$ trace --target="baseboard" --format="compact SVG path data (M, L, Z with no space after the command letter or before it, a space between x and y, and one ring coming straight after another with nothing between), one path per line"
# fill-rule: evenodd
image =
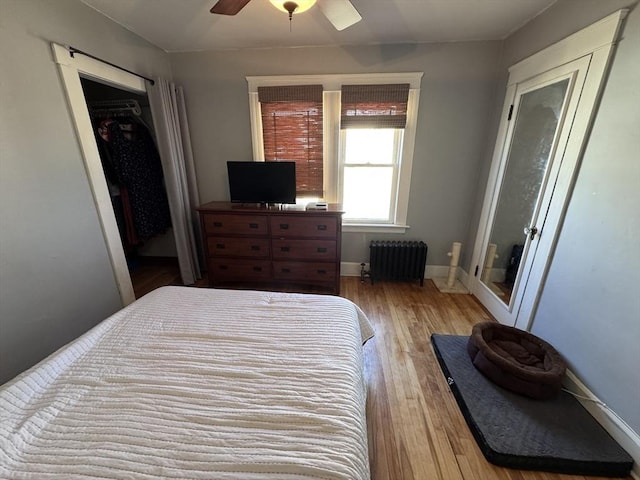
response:
M575 397L583 406L602 426L629 454L633 458L634 462L632 473L633 478L640 480L640 435L636 432L587 388L572 371L567 371L565 379L563 383L565 388L569 391L581 397Z
M361 270L361 264L354 262L341 262L340 269L340 276L347 276L351 277L355 276L359 277ZM365 270L368 270L369 267L368 262L365 266Z
M341 262L340 276L354 276L359 277L361 270L361 264L356 262ZM447 277L449 269L449 266L433 266L427 265L425 271L425 278ZM369 270L369 265L367 262L365 265L365 270Z
M467 290L471 291L469 286L470 278L469 274L460 267L458 267L457 274L458 279L464 286Z
M427 265L425 271L425 279L442 278L447 278L450 266L446 265ZM361 274L361 269L362 267L360 263L352 262L342 262L340 274L342 276L352 276L359 277ZM470 277L467 272L460 267L457 268L457 278L468 291L470 291L469 286ZM364 267L367 272L369 269L369 264L366 262Z

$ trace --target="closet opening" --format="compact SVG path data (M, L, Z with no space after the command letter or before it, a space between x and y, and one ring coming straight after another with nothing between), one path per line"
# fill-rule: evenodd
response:
M136 299L161 285L182 285L164 178L149 102L147 95L117 88L81 76L80 80L90 116L91 124L120 237Z

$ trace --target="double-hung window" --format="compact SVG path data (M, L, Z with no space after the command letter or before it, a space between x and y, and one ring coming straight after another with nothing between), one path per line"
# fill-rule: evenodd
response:
M345 220L356 223L387 224L393 223L397 208L398 180L406 120L409 84L343 85L341 92L340 151L340 165L339 170L341 178L340 188Z
M341 203L345 213L343 217L343 231L372 231L401 232L408 228L406 221L416 128L419 90L422 73L398 74L362 74L256 77L248 77L254 161L295 160L298 180L298 199L301 203L321 199L333 203Z

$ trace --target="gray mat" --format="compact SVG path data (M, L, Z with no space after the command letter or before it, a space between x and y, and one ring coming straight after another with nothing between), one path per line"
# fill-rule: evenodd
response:
M593 418L572 395L562 391L556 399L544 401L533 400L508 391L494 384L475 369L466 351L467 336L441 335L432 335L431 339L440 365L465 418L476 440L487 460L497 465L526 470L535 470L573 474L618 477L628 476L634 461Z

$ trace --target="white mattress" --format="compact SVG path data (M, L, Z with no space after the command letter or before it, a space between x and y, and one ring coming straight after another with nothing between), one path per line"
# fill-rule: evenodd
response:
M369 479L362 355L362 344L374 333L363 313L350 301L331 296L165 287L151 293L117 313L25 373L0 388L0 478L57 479L89 478L140 479L163 478L219 479L343 479Z

